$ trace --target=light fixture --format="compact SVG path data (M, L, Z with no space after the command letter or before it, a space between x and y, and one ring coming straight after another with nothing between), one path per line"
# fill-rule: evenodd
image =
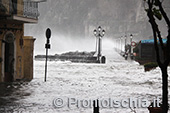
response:
M101 30L101 26L99 26L98 29L99 33Z
M95 36L97 34L97 30L95 29L93 33L94 33Z
M94 35L97 37L102 38L105 34L105 30L101 28L103 27L99 26L98 28L93 31Z
M132 38L133 36L131 33L130 37Z
M105 34L105 30L102 30L102 34L104 35Z

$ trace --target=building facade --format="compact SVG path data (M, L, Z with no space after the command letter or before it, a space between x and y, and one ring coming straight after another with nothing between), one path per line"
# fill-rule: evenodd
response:
M157 59L156 57L156 53L154 43L154 39L149 39L145 40L141 40L138 44L134 49L134 53L136 53L136 55L135 60L141 64L141 65L152 62L157 62L156 59ZM163 52L160 45L159 40L160 39L157 39L159 51L160 52L159 55L161 61L163 62L164 60ZM167 39L162 39L163 43L165 44L167 43Z
M35 39L31 36L24 36L24 23L37 23L39 14L38 9L38 5L39 1L23 0L0 0L0 82L10 82L20 80L32 80L33 78L33 57L34 43Z

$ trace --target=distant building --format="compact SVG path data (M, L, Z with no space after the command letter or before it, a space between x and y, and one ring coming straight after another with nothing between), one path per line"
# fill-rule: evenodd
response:
M33 59L34 41L36 39L31 36L24 36L24 23L37 23L39 14L38 9L38 4L41 0L0 0L0 82L8 82L25 79L26 80L32 80L33 78Z
M150 39L146 40L141 40L137 46L134 50L135 54L136 52L136 56L135 60L139 62L141 64L143 64L151 62L156 62L156 53L154 43L154 39ZM162 53L162 49L161 48L159 44L160 58L162 61L164 58ZM163 43L166 44L167 40L168 39L162 39ZM159 41L158 39L157 41Z

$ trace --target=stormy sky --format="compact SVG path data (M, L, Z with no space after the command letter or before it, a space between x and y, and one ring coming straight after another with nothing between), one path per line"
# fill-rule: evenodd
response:
M43 2L39 4L39 13L40 11L39 22L36 24L25 24L25 35L33 36L36 38L35 45L35 54L45 54L45 50L44 46L46 41L45 34L46 29L49 28L52 30L52 34L51 41L52 47L50 51L50 54L60 53L68 51L76 51L74 50L89 51L94 50L95 46L95 38L93 34L93 30L100 25L106 30L106 34L104 38L111 40L127 35L129 38L130 34L134 34L134 39L137 41L150 38L152 35L151 28L148 22L148 19L144 10L143 4L142 0L47 0L47 2ZM170 9L166 4L169 4L170 1L165 0L164 5L169 15ZM163 30L162 35L166 36L164 28L166 25L161 22L160 26Z

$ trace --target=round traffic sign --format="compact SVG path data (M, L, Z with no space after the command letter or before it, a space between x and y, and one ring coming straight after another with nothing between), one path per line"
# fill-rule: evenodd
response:
M131 44L132 47L135 47L136 46L136 42L132 41Z
M46 37L48 40L51 36L51 31L49 27L46 31Z

